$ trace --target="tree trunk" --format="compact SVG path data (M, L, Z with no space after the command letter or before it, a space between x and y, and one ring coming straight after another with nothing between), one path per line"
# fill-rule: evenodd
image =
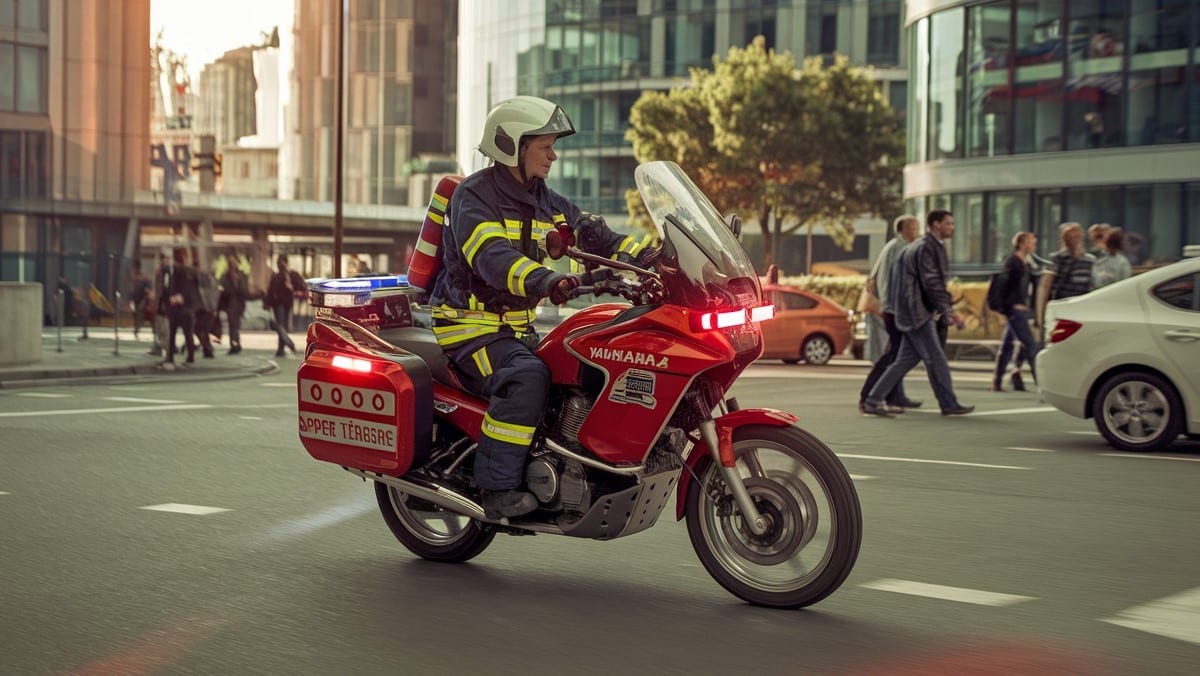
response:
M813 224L811 221L806 227L806 265L805 274L812 274L812 252L813 230Z
M763 260L763 265L762 270L765 272L772 264L776 262L776 254L769 219L771 213L771 209L765 205L760 208L758 219L762 233L763 238L762 242L763 246L762 252Z

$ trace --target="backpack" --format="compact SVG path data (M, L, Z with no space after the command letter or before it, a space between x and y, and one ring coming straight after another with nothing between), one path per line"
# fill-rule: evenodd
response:
M986 301L987 308L994 312L1001 313L1005 313L1008 309L1005 304L1005 297L1008 277L1006 272L1002 270L994 273L990 276L989 285L987 290Z
M445 219L451 195L463 178L456 175L449 175L440 180L431 198L419 235L417 244L410 259L407 274L407 280L410 285L420 289L426 297L431 291L442 269L441 246L443 228L449 226Z

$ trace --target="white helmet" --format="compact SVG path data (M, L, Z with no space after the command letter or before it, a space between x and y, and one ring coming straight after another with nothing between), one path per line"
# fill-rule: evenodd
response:
M497 105L488 114L479 148L481 152L498 163L517 168L520 144L523 137L553 134L560 138L574 134L575 130L570 120L560 106L542 98L530 96L516 96Z

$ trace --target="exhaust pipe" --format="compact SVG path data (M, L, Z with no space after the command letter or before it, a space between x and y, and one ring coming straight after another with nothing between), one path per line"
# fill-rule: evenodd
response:
M408 495L431 502L439 506L459 514L482 521L487 521L482 507L470 499L446 488L438 486L427 486L393 476L370 472L350 467L342 467L351 473L364 479L383 483L396 488Z

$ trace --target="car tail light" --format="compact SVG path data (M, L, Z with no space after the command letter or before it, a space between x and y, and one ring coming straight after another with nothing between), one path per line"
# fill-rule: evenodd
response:
M1058 319L1050 333L1049 340L1050 343L1060 343L1073 335L1082 328L1082 324L1071 320L1062 319Z
M691 329L696 332L703 332L742 326L754 322L760 322L774 317L774 305L765 305L747 309L743 308L735 310L706 312L693 314L691 318Z

